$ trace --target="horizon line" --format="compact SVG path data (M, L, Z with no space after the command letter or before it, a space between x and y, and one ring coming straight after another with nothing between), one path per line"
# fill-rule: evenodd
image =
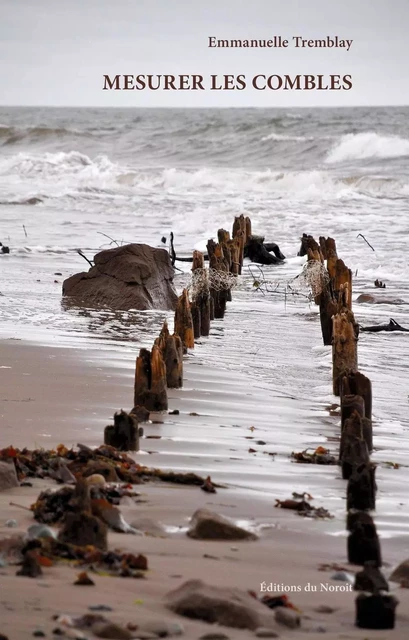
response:
M236 106L232 105L194 106L167 106L153 105L149 106L133 105L58 105L36 104L0 104L0 108L42 108L65 109L71 108L80 109L178 109L182 110L197 109L342 109L365 108L396 108L409 107L409 103L403 103L401 104L362 104L340 105L272 105L264 106L258 105Z

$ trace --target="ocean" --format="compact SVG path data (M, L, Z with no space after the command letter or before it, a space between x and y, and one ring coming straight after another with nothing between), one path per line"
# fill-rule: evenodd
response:
M302 296L283 296L284 287L301 271L304 259L296 256L302 233L335 237L339 255L353 271L354 297L364 292L393 299L390 304L354 305L357 320L364 325L389 321L390 316L409 328L408 244L409 226L409 108L257 109L152 109L36 108L0 107L0 241L11 248L9 255L0 255L0 330L2 336L64 345L97 346L110 359L134 358L140 345L149 347L166 314L161 312L114 313L105 310L77 309L61 304L62 279L89 267L76 251L80 248L90 259L99 250L127 242L144 242L160 247L173 230L177 254L189 255L194 248L203 248L220 227L230 229L234 216L243 213L252 219L253 231L278 244L288 259L284 265L263 268L262 275L247 264L224 321L215 322L210 340L202 340L197 351L202 363L245 373L250 381L279 399L294 400L294 411L288 414L294 448L323 444L319 438L336 424L325 408L333 402L330 379L330 348L322 346L316 307ZM408 533L409 516L403 517L409 448L408 441L408 333L361 334L359 345L360 370L372 379L374 391L375 460L380 463L380 503L384 532ZM188 265L180 264L185 273L174 276L178 289L189 280ZM254 274L271 283L258 293L253 286ZM339 490L331 488L323 497L341 499ZM386 290L374 289L376 277L386 283ZM387 466L390 460L403 465L396 471ZM278 442L282 434L274 432L274 406L271 427Z

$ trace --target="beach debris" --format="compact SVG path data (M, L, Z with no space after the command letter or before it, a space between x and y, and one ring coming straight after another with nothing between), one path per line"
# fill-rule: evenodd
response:
M183 385L183 347L182 340L176 332L171 336L168 327L167 321L165 320L158 338L155 340L155 344L159 349L166 368L166 384L168 388L181 388Z
M4 491L19 486L18 477L17 479L16 470L12 462L12 459L3 457L0 451L0 491Z
M88 608L89 610L94 611L101 611L110 612L114 610L113 608L108 605L98 604L100 605L90 605Z
M386 288L386 284L381 281L378 279L377 278L374 282L374 286L377 288Z
M171 411L170 412L169 410L168 415L179 415L180 413L181 412L177 409Z
M387 580L373 561L367 561L364 565L364 569L355 575L354 590L359 591L363 591L373 593L377 593L381 591L389 591L389 586Z
M73 584L75 585L84 586L95 586L95 582L91 579L86 571L83 571L78 574L77 578Z
M100 638L110 639L115 640L132 640L135 636L134 632L121 626L116 623L108 621L98 621L91 625L90 630L94 635Z
M91 474L93 475L87 477L86 479L87 483L89 486L93 486L101 488L106 486L106 481L103 475L101 474Z
M36 554L32 551L27 551L24 555L21 567L16 574L18 576L23 576L27 577L36 578L43 574L41 566Z
M378 567L382 566L381 552L379 540L375 525L371 516L367 513L360 511L348 515L347 521L347 527L350 532L347 544L348 558L348 562L352 564L364 566L366 561L373 561L373 566Z
M400 584L403 582L407 583L409 580L409 558L400 563L394 570L391 574L389 578L390 581L396 582Z
M211 480L211 477L209 476L208 475L203 484L200 488L204 491L208 493L216 493L216 489Z
M286 594L283 594L275 596L269 594L265 594L260 598L260 602L265 605L270 609L274 609L277 607L287 607L293 609L297 609L290 600Z
M365 327L360 327L360 330L364 332L373 332L375 333L384 331L388 332L395 331L408 332L409 330L408 328L405 328L398 324L395 320L391 318L388 324L380 325L376 325Z
M104 430L104 444L115 447L119 451L139 451L139 437L140 435L136 416L132 413L127 413L121 409L121 411L114 413L114 425L108 425Z
M382 594L376 593L372 594L360 593L356 599L356 626L360 628L369 629L393 629L395 626L395 611L399 602L395 596L388 594Z
M286 607L279 607L275 609L274 614L276 622L287 627L291 629L295 629L300 627L301 623L301 619L300 614L293 610Z
M159 309L175 310L177 297L173 284L174 273L168 253L165 249L154 248L147 245L134 243L102 251L94 256L94 264L87 273L83 272L72 276L63 282L62 292L65 302L88 307L101 306L115 310L123 310L136 309L140 310Z
M1 252L3 254L8 254L10 253L10 249L9 247L4 245L0 242Z
M76 478L87 477L97 474L102 475L107 482L138 484L152 480L158 480L173 483L200 486L205 482L205 478L193 473L183 473L146 467L137 463L125 453L105 444L95 449L86 446L79 443L76 448L69 449L62 444L51 450L41 449L32 450L15 448L10 446L0 450L0 461L5 460L14 463L19 481L27 477L36 477L40 478L53 477L52 472L62 461ZM214 483L217 488L221 486Z
M285 260L285 257L280 250L279 246L275 243L265 243L265 238L261 236L251 235L247 237L246 244L244 248L244 257L249 258L252 262L265 265L280 264Z
M34 636L32 637L39 637L43 638L47 636L46 635L45 632L39 629L35 630L32 635Z
M275 628L274 614L258 601L246 592L236 588L221 587L214 585L209 585L200 580L189 580L176 589L168 593L165 598L166 606L173 612L186 617L201 620L213 624L217 624L229 627L254 630L260 627Z
M160 348L155 344L151 351L144 348L140 349L136 362L134 392L134 405L144 406L147 410L156 412L167 411L168 407L166 368Z
M330 450L324 447L320 446L315 449L315 450L308 448L300 452L292 452L290 457L295 461L299 463L318 464L334 465L337 464L336 457L330 454ZM310 449L313 453L309 453Z
M309 496L310 494L305 493L301 495L305 496L301 500L288 499L283 501L279 499L276 499L275 507L278 508L293 510L299 515L306 517L310 517L316 519L332 519L334 516L330 514L328 510L323 507L314 507L307 502L304 498L306 496Z
M293 492L292 493L292 497L295 499L301 499L301 500L305 498L308 500L313 500L313 496L310 494L306 492L301 493Z
M318 566L318 571L333 571L340 572L344 571L346 572L349 570L338 563L323 563Z
M191 538L205 540L256 540L257 536L253 533L246 530L236 525L233 521L207 509L199 509L193 515L190 522L190 526L187 535Z

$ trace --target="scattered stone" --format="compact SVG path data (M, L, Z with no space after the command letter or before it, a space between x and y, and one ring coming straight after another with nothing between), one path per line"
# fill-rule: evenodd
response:
M395 582L400 583L403 581L409 580L409 558L397 566L392 573L389 578L389 580Z
M103 487L106 485L106 481L103 475L101 474L91 474L93 475L87 477L87 484L90 485L99 487Z
M184 628L181 623L172 621L155 620L153 621L147 622L141 625L141 630L155 635L155 637L174 637L179 636L184 634ZM139 637L139 628L135 636Z
M299 614L293 610L285 607L277 607L274 613L275 619L278 623L287 627L293 629L300 627L301 619Z
M107 605L90 605L88 608L89 610L94 611L102 611L109 612L113 611L113 608Z
M34 524L29 526L27 530L26 539L29 540L33 540L39 538L51 538L55 539L56 535L54 531L49 527L42 524Z
M135 633L115 623L107 621L103 621L101 622L97 622L92 625L91 628L92 633L98 637L103 638L114 640L131 640L135 637Z
M16 528L18 525L17 521L13 519L10 519L5 522L5 526L9 528Z
M33 632L33 636L36 637L46 637L46 634L41 630L36 630Z
M330 580L345 582L352 584L354 583L354 577L349 573L345 571L339 571L330 576Z
M214 512L204 509L199 509L193 514L187 535L194 539L198 539L207 540L211 539L216 540L257 540L256 535L238 526L230 520Z
M335 612L337 610L336 609L327 605L320 605L314 609L315 612L320 613L327 614L331 614Z
M215 623L229 627L254 630L260 627L274 628L275 624L273 613L248 593L235 588L220 587L206 584L200 580L189 580L176 589L168 593L166 597L166 606L174 612L189 618L198 619L213 624Z
M6 462L0 461L0 491L2 491L19 486L18 478L17 477L15 468L14 463L10 464Z
M261 627L261 628L255 630L255 636L259 638L278 638L279 636L280 635L271 629Z
M75 582L74 581L74 585L87 586L95 586L95 582L90 578L86 571L79 573Z
M177 409L171 411L170 412L169 410L168 415L179 415L180 413L181 412Z

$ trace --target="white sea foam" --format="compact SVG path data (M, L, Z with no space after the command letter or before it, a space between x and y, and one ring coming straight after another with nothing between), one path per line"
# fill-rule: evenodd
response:
M260 141L270 141L268 140L287 142L285 141L292 142L300 142L311 141L315 138L310 137L293 135L288 135L273 133L262 137Z
M329 164L338 163L353 160L360 160L374 158L393 158L409 156L409 139L402 138L397 136L388 136L380 135L375 132L365 132L356 134L349 134L342 136L341 140L334 146L327 156L326 161Z

